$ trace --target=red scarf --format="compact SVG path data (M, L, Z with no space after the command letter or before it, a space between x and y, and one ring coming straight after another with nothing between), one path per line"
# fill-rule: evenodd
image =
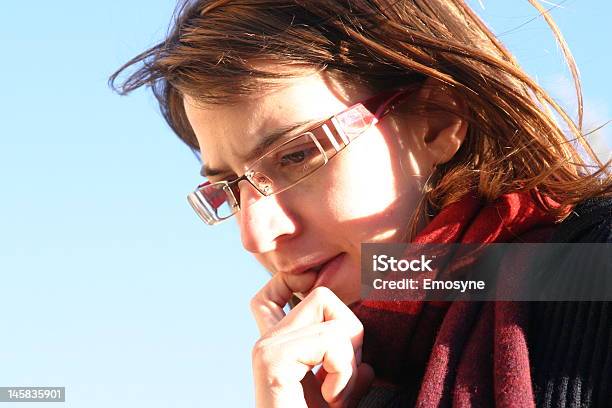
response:
M416 407L436 407L443 406L468 407L494 406L503 407L527 407L534 406L526 331L528 320L528 304L518 302L405 302L375 301L366 299L350 306L364 325L363 361L371 364L376 373L376 385L413 388L419 380L420 386ZM539 208L530 193L507 193L492 203L483 206L482 201L470 195L444 208L412 242L418 243L544 242L553 229L554 217ZM517 264L502 266L509 273L515 273Z

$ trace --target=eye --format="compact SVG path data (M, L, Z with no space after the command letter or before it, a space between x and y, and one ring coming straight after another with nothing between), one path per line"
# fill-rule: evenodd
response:
M285 167L293 165L301 164L313 157L317 156L319 153L319 149L311 144L295 147L279 152L279 158L278 160L281 167Z

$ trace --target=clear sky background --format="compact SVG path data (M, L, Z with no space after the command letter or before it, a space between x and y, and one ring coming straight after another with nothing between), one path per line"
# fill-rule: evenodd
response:
M107 88L106 78L123 62L163 38L174 7L173 1L145 0L87 2L66 0L55 2L31 1L3 1L0 6L0 80L0 386L66 386L66 407L182 407L251 406L253 396L250 361L251 345L259 338L248 308L249 298L267 281L267 273L241 248L237 228L231 221L211 230L196 218L184 197L200 180L196 158L166 127L149 92L140 91L129 97L118 97ZM612 3L607 0L568 1L552 12L576 57L583 79L587 130L611 119L610 51ZM470 2L515 54L526 69L570 110L574 109L571 81L560 52L544 22L525 0L497 1ZM611 153L611 126L597 133L594 142L605 157ZM20 403L21 408L38 405Z

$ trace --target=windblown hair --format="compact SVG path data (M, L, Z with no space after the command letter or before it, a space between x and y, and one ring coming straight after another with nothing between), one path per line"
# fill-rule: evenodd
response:
M513 57L473 11L461 0L199 0L180 3L166 39L132 59L111 76L108 84L123 95L145 85L151 87L159 103L162 114L175 133L194 151L200 147L184 111L183 94L210 104L229 104L277 85L285 78L298 75L291 68L309 67L366 85L373 90L401 87L424 77L432 77L451 87L468 105L469 130L462 147L450 161L437 167L428 181L423 198L408 229L407 238L413 237L419 217L429 217L470 191L475 191L485 200L492 200L508 192L530 190L549 197L563 206L572 205L591 197L612 195L610 161L604 164L597 158L582 133L582 102L580 82L574 61L559 31L549 15L536 0L529 1L546 19L563 51L574 80L578 102L577 123L535 82L521 69ZM542 206L562 219L566 213L546 200L538 200ZM254 61L266 61L281 69L255 68ZM126 79L118 80L126 70L131 70Z

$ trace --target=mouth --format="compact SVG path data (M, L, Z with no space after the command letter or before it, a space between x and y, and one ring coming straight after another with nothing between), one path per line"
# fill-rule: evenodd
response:
M315 267L311 268L310 271L313 271L317 273L317 274L322 270L325 265L331 261L331 259L329 260L324 262ZM333 259L336 257L332 258Z
M344 253L340 253L327 261L310 270L317 272L317 276L315 281L313 285L305 294L306 296L313 290L317 287L324 286L329 287L332 279L336 274L340 268L342 264L346 254Z
M317 263L313 263L292 269L288 269L284 271L278 271L285 275L287 284L294 294L299 298L303 300L309 293L317 287L324 286L332 289L342 285L342 282L338 281L338 273L344 264L348 254L343 252Z

